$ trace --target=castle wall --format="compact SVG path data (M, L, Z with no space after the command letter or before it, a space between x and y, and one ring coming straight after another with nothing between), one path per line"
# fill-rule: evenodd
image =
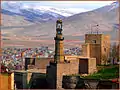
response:
M89 56L90 54L90 58L96 58L96 64L100 64L101 62L101 52L100 54L101 50L100 44L89 44L89 47L90 51L89 49L90 53Z
M36 70L37 68L40 69L46 69L46 67L49 63L50 61L54 61L54 58L40 58L39 60L37 59L36 58L35 65Z
M75 59L79 57L76 55L73 56L69 55L65 55L65 60L77 60Z
M86 44L82 45L83 49L83 53L82 54L87 57L87 56L92 58L96 58L97 60L97 62L95 63L100 64L105 64L108 62L104 60L107 60L109 58L110 46L110 36L109 35L97 34L86 34L85 37L85 43Z
M76 61L76 62L69 63L63 64L62 63L57 65L57 88L62 88L62 79L63 75L65 75L78 74L79 72L79 62Z
M104 59L108 59L109 58L110 50L110 36L108 35L104 35L102 36L101 47L101 60L102 58L101 62L102 64L106 64L108 62L104 61Z
M100 44L101 44L101 40L102 34L86 34L85 37L85 43L92 43L95 44L93 43ZM96 42L95 43L95 41L96 41Z
M93 44L87 43L85 44L84 44L82 48L83 50L82 56L86 57L95 58L96 58L96 64L100 64L101 63L100 59L101 61L101 52L100 54L101 50L100 44Z
M58 89L62 88L62 79L63 75L65 75L78 74L79 72L79 60L74 61L76 62L66 63L57 63L56 66L52 65L50 65L47 69L47 74L48 78L47 76L47 80L51 85L52 87L50 88L58 88Z
M90 52L89 49L89 45L90 44L86 43L82 45L82 56L86 57L90 57L90 53L89 55Z
M88 73L90 74L96 72L97 68L96 67L96 58L89 58L88 63Z

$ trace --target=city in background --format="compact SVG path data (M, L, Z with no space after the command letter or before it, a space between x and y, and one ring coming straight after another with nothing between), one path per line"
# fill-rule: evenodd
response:
M26 70L35 70L30 72L36 72L43 73L48 76L53 75L54 77L54 69L51 67L55 64L59 66L64 60L64 65L55 69L58 70L62 70L62 74L69 73L65 75L80 75L80 77L88 78L93 79L91 78L98 79L117 79L112 81L118 84L118 67L120 56L119 58L120 51L119 44L120 36L119 38L120 33L119 14L119 2L115 1L103 1L105 2L99 1L100 2L94 1L88 2L80 1L76 2L72 1L66 2L68 1L62 2L58 1L27 1L23 2L19 1L3 1L1 4L2 8L1 13L2 19L1 28L2 42L1 55L2 55L0 63L1 63L1 73L14 73L14 79L9 81L14 81L14 85L19 85L16 83L20 83L20 80L16 81L17 80L15 77L17 77L16 72L22 75L22 72L26 72L29 74ZM61 72L56 77L56 79L52 76L51 80L55 79L58 84L54 87L61 88ZM63 29L62 35L61 32L57 31L57 25L56 21L60 21L57 19L62 19L63 28L62 26L60 30ZM16 86L16 88L26 88L27 84L22 81L21 86ZM35 59L35 64L30 62L26 64L27 58ZM31 88L38 86L33 80L33 86L28 87ZM94 88L86 85L81 88ZM75 63L73 68L72 68L72 59ZM79 68L77 68L78 62L75 61L79 59ZM110 86L108 87L114 88L119 87L112 85L112 87ZM62 36L64 37L64 43L59 40L63 40ZM50 78L45 75L45 80ZM50 85L48 80L46 85ZM79 69L79 73L75 70ZM68 64L71 65L71 67L66 65ZM66 84L63 84L64 89ZM106 54L103 57L102 54ZM76 88L80 88L78 85ZM57 39L53 38L56 36ZM110 70L107 71L108 67ZM86 73L88 74L83 74L83 72ZM59 33L61 36L59 38ZM46 70L41 70L44 68ZM86 35L88 35L88 39ZM63 71L63 67L65 68ZM101 86L96 88L100 88ZM24 70L25 68L25 71L21 71ZM50 71L53 70L53 72ZM100 44L100 49L99 47ZM92 62L92 67L91 65Z

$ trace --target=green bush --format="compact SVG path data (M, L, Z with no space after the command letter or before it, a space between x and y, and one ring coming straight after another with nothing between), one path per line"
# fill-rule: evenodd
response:
M114 67L107 68L103 68L97 72L83 78L99 79L107 79L118 78L119 76L119 67L117 66L112 66Z

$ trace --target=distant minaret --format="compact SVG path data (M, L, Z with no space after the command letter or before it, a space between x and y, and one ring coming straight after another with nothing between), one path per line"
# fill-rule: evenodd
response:
M55 49L54 62L60 63L58 62L64 62L64 56L63 43L64 37L62 35L62 19L61 21L60 19L56 21L56 37L54 38L55 42Z

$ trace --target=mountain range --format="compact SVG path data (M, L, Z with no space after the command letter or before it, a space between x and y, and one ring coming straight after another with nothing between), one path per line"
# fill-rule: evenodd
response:
M61 18L62 19L69 16L73 15L74 13L69 11L65 9L61 9L53 7L47 6L38 6L26 4L19 2L15 3L11 2L13 3L9 2L4 2L6 3L2 3L2 13L5 14L15 16L15 15L22 16L26 19L24 20L27 20L33 22L45 22L50 20L54 20L58 18Z
M95 33L98 31L99 33L110 34L111 36L111 40L112 42L116 41L117 38L116 33L117 35L117 30L115 30L114 25L119 23L119 3L117 2L115 2L110 5L109 5L90 11L78 13L74 13L68 10L51 7L42 6L38 7L33 7L21 4L22 3L9 3L5 2L7 3L2 3L2 11L1 9L2 17L2 23L1 27L2 31L3 45L8 45L8 46L12 44L17 44L28 45L29 48L29 46L27 42L33 42L37 45L42 45L40 44L46 43L46 45L50 44L50 46L53 46L54 42L53 43L53 38L55 35L55 28L56 20L59 18L63 20L63 32L65 39L65 45L68 46L73 46L77 45L78 46L83 43L84 39L84 34L89 33ZM5 40L8 39L10 40Z

